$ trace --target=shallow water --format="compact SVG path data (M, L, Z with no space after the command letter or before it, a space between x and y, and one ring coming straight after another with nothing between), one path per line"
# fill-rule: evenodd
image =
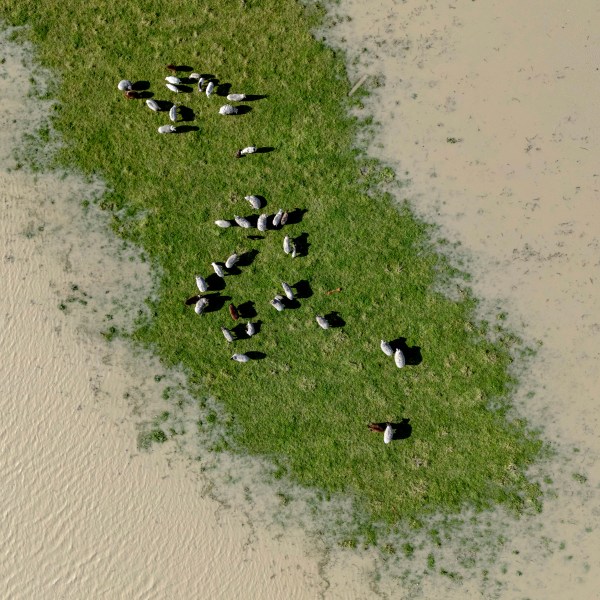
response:
M26 96L32 69L41 82L47 75L35 68L28 52L3 38L0 42L4 62L0 68L0 96L3 108L0 123L2 223L0 232L3 290L1 300L3 360L0 364L0 406L2 411L0 467L5 491L0 498L2 553L0 577L4 598L118 598L317 597L328 585L320 574L325 558L297 526L284 529L271 520L270 528L255 526L254 520L267 511L277 514L275 491L260 485L262 464L222 457L219 469L194 434L199 408L186 394L182 376L166 373L157 361L116 339L108 344L99 333L124 324L140 309L140 300L153 293L150 267L139 260L139 251L128 248L110 234L105 217L90 206L85 213L80 202L96 198L103 185L60 173L34 174L14 168L13 151L24 132L33 131L47 116L50 104ZM182 434L149 453L139 451L136 444L139 426L166 408L162 395L168 385L183 406L170 424ZM257 478L251 487L227 481L237 469ZM253 500L244 497L244 488Z
M439 237L461 245L451 256L473 274L472 288L482 302L481 315L491 321L502 318L538 352L534 360L514 366L522 381L515 399L518 409L552 446L557 455L541 470L554 480L541 517L528 517L512 525L496 515L507 541L489 573L500 582L493 593L505 598L598 598L600 555L597 526L600 515L600 441L597 433L600 420L598 359L600 355L600 295L597 290L600 262L600 205L599 184L600 118L592 100L600 90L596 51L600 36L595 26L600 8L593 0L570 5L560 1L436 3L384 0L374 3L343 0L331 12L330 27L322 33L329 43L346 50L352 82L367 76L364 86L372 93L361 112L373 114L380 125L368 151L394 168L402 184L393 191L399 200L407 198L417 214L439 225ZM467 585L444 585L430 577L423 581L424 597L464 597ZM476 593L476 576L467 586ZM487 594L494 587L482 582Z

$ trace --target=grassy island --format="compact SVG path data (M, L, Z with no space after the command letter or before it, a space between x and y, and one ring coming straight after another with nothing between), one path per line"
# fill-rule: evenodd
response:
M53 125L64 143L57 156L60 164L106 180L110 191L101 200L120 236L139 245L160 273L157 299L151 302L152 319L137 323L134 338L153 349L167 365L181 366L227 409L230 446L236 451L268 456L297 482L333 493L351 493L372 518L391 523L437 510L455 511L466 505L482 508L501 503L519 510L539 504L539 487L524 474L541 445L522 421L507 419L512 336L502 331L491 342L487 325L474 320L475 303L465 286L453 300L438 290L456 274L431 244L429 228L376 189L377 182L391 175L355 147L359 121L348 116L348 106L360 104L360 92L350 97L343 59L310 36L322 15L291 0L179 1L123 0L119 2L34 0L1 0L0 15L9 25L29 25L23 32L35 45L40 62L58 74ZM210 280L223 306L199 316L184 301L197 292L195 274L211 275L211 261L223 262L233 251L244 256L236 274ZM144 94L188 107L183 133L159 136L157 126L169 123L167 112L150 112L143 99L128 100L116 89L120 78L142 83ZM220 82L211 98L197 92L175 94L165 89L166 63L185 65ZM261 234L255 229L217 228L214 220L276 212L281 207L293 215L286 227ZM258 335L227 344L219 326L235 327L226 309L230 301L261 324ZM406 422L405 437L385 446L381 435L368 431L368 422ZM253 95L243 114L222 117L217 111L232 91ZM300 292L295 305L279 313L268 304L275 294L282 294L281 280ZM380 340L396 340L410 360L402 370L379 349ZM302 255L293 259L281 250L285 234L297 240ZM250 145L271 150L236 160L234 151ZM243 196L262 195L268 204L258 212L251 209ZM329 315L337 326L323 331L315 322L316 314ZM233 352L253 352L254 360L240 365L229 359Z

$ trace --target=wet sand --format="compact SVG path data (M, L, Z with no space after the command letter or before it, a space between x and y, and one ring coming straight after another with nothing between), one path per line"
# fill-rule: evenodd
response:
M315 523L287 518L284 525L273 517L277 494L259 483L248 492L248 477L233 481L236 470L253 476L262 466L234 459L217 474L205 447L194 447L192 437L141 454L135 445L139 424L164 408L160 399L167 381L155 382L160 365L116 340L107 344L97 332L111 326L104 315L151 291L149 269L134 258L140 253L112 239L101 214L81 211L80 200L100 194L102 184L88 185L77 178L9 171L11 146L49 110L24 96L31 65L23 66L19 49L4 42L0 95L3 99L0 134L2 201L3 346L10 357L1 367L4 448L0 460L7 491L0 500L4 554L0 576L9 597L125 597L368 598L597 598L600 446L596 432L600 411L596 404L599 297L593 292L598 269L598 194L594 159L598 150L598 118L593 104L598 78L592 52L598 40L592 25L599 11L589 0L575 10L557 2L445 5L383 1L376 4L344 0L336 11L353 16L327 31L329 40L347 49L352 81L369 74L364 86L374 92L366 107L383 124L369 150L395 168L403 184L397 199L407 198L418 214L440 226L440 237L462 243L453 260L465 260L487 319L506 311L510 327L539 349L536 358L517 367L523 381L516 398L518 409L554 445L556 456L538 469L554 479L541 516L515 520L499 512L486 517L493 535L502 533L507 541L457 581L438 571L419 578L401 577L404 570L423 571L422 563L369 552L335 550L314 533ZM472 531L468 525L442 548L438 566L452 566ZM182 428L192 429L197 410L191 400L179 417Z

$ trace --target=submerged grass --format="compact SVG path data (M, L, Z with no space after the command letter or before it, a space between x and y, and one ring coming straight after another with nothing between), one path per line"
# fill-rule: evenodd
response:
M354 147L359 123L346 115L348 86L342 59L309 35L322 14L288 0L175 2L121 0L117 3L43 0L0 0L0 16L13 25L30 25L22 33L34 42L41 62L59 75L53 124L64 140L57 161L106 180L111 191L100 201L113 215L116 232L139 245L161 272L158 299L151 304L152 319L138 322L134 337L155 350L167 365L181 365L224 404L232 417L230 429L237 450L269 456L298 482L334 493L352 494L374 518L392 523L436 510L455 511L468 504L481 509L500 503L518 510L539 504L539 489L524 473L541 446L522 421L507 419L512 336L501 334L491 343L484 325L474 322L474 300L466 290L458 301L438 293L440 278L453 276L452 269L430 245L428 227L414 218L406 206L397 209L385 195L366 193L370 182L390 180L390 171L377 168ZM227 307L198 317L183 301L196 292L194 274L210 275L210 261L222 261L233 252L254 254L238 275L226 277L221 294L262 322L258 336L227 345L218 327L230 324ZM267 96L245 104L252 110L234 118L217 114L225 98L169 93L164 86L166 63L185 65L219 78L218 93L239 92ZM148 82L155 99L175 100L195 113L188 125L200 128L180 135L157 135L157 126L168 122L166 113L152 114L140 100L126 101L115 87L121 78ZM243 228L218 229L212 221L252 213L243 197L249 193L266 197L268 211L299 209L300 221L252 240ZM381 436L367 431L368 421L396 421L410 418L411 436L384 446ZM277 313L268 304L284 280L304 291L295 309ZM413 363L399 371L378 347L380 339L403 339ZM293 260L281 251L284 234L301 239L307 254ZM325 331L316 326L314 315L336 313L342 326ZM253 351L265 358L241 365L228 359L233 352ZM233 152L249 144L274 150L237 160ZM48 131L41 131L39 144L48 139Z

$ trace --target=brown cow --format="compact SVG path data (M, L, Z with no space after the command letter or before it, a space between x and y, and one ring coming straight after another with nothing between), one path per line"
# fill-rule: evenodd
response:
M387 425L387 423L373 423L373 422L368 424L368 427L370 431L382 433L384 432Z
M229 311L231 316L234 321L236 321L239 319L239 315L237 310L234 304L230 304L229 307Z

